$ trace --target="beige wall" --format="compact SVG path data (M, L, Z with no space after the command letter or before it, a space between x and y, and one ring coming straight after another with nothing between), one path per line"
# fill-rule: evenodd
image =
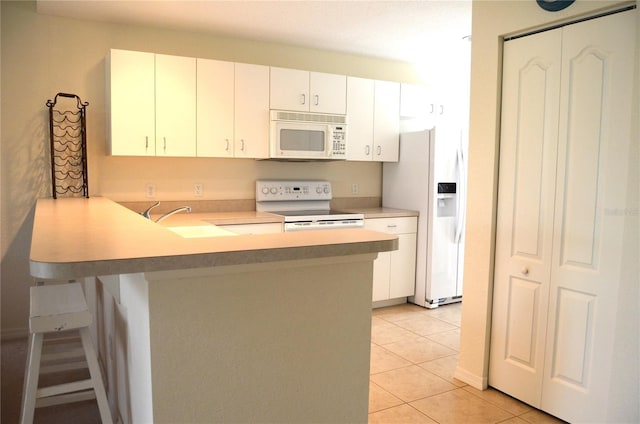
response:
M592 14L597 11L635 2L607 1L577 1L566 10L554 13L547 12L538 7L535 1L481 1L473 1L472 30L470 132L468 203L465 260L465 273L461 344L457 376L475 387L486 387L488 371L494 248L498 160L501 63L501 37L548 26L554 23ZM635 103L638 104L638 87L636 86ZM640 48L640 41L635 45ZM637 181L630 177L630 182Z
M349 197L352 183L359 183L359 196L381 196L381 165L374 163L279 163L249 160L193 158L182 159L109 157L105 155L105 103L104 58L110 48L126 49L296 68L396 81L419 82L418 73L425 71L404 63L294 47L224 38L192 33L76 20L37 14L35 2L27 1L12 2L2 1L2 51L2 158L1 213L2 220L1 307L3 336L24 331L27 323L29 274L28 259L35 198L50 196L49 171L45 147L48 142L47 111L45 102L59 92L75 93L90 103L87 109L89 164L89 189L92 196L106 196L116 200L144 200L144 187L147 182L156 183L158 199L193 200L193 182L204 183L204 199L253 199L253 181L258 178L325 178L333 181L336 197Z

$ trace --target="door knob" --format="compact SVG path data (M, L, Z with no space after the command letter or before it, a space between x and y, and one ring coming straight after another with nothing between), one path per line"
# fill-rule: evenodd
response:
M527 275L529 274L529 269L530 268L527 267L523 268L521 272L522 272L522 274L526 276Z

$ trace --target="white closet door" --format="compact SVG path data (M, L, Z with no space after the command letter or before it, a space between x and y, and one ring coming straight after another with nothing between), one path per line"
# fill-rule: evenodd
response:
M546 411L572 422L590 421L601 422L609 421L610 397L611 378L614 361L614 338L620 301L618 292L624 282L621 278L623 250L632 246L624 246L624 214L616 213L628 207L627 197L634 188L629 185L628 170L631 142L639 142L631 134L635 28L635 12L626 12L565 27L563 37L563 64L555 212L555 224L551 270L551 285L542 405Z
M546 331L553 221L555 173L560 81L560 63L561 29L509 41L504 43L502 118L497 230L489 381L490 385L534 406L540 405Z

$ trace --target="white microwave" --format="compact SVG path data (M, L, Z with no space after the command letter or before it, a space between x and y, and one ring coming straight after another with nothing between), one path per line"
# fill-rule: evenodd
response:
M316 113L270 110L270 159L306 160L346 160L346 147L347 119L346 115L337 115Z

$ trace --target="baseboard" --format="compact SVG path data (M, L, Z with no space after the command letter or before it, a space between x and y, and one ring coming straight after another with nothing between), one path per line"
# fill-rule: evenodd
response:
M488 386L488 381L486 377L478 376L465 370L458 366L455 371L454 377L459 380L479 390L485 390Z
M405 297L400 297L402 298L388 299L389 300L376 301L372 303L372 309L403 304L407 303L407 298Z
M27 338L29 334L28 328L15 328L13 329L7 329L3 330L0 334L0 339L1 341L18 339L23 338Z

